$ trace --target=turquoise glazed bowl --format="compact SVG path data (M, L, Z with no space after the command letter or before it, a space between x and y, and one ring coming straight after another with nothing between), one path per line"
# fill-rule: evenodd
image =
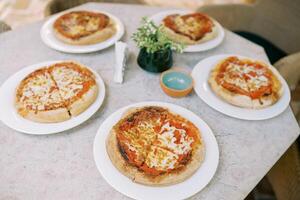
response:
M163 91L168 95L172 97L178 98L183 97L189 94L191 91L193 87L193 81L192 77L188 74L182 71L176 70L169 70L163 73L162 74L160 80L160 84Z

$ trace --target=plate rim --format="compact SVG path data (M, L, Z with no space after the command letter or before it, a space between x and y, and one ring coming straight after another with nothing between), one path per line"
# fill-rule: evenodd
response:
M86 121L94 115L100 108L103 104L106 94L105 84L100 74L91 68L83 64L87 68L92 71L96 78L96 82L100 90L96 99L86 110L79 115L70 119L65 121L54 123L44 123L34 122L18 116L23 122L20 123L26 123L31 124L35 127L44 126L45 128L48 126L54 126L59 127L52 130L49 129L42 132L38 130L29 131L26 127L24 131L24 125L18 126L14 126L4 118L4 113L0 114L0 121L8 127L19 132L32 135L47 135L59 133L73 128L78 126ZM78 62L74 60L48 60L50 61L45 61L38 63L26 66L27 67L22 68L10 76L1 84L0 89L0 96L8 96L5 98L15 98L13 97L2 94L5 91L8 89L4 89L7 84L16 89L23 78L24 78L30 73L38 69L55 63L71 61ZM71 119L73 118L74 120L82 118L80 121L75 121L73 125L63 126L58 125L63 125L67 123L72 123L68 120L73 120ZM95 106L95 110L89 110L93 105ZM17 114L17 112L12 110L12 115ZM3 98L0 98L0 105L2 104ZM15 91L12 93L15 94Z
M64 11L63 11L52 16L51 16L45 21L40 29L40 37L44 44L50 48L61 52L68 53L76 54L89 53L96 52L107 48L114 45L114 44L122 38L125 32L125 28L124 24L119 18L112 14L108 12L96 9L91 9L87 8L83 9L78 8L74 8ZM55 39L58 43L62 43L54 46L53 41L46 36L46 32L50 30L52 37L56 38L54 34L53 33L52 25L57 18L66 13L74 11L82 11L82 10L101 13L105 14L112 18L116 23L117 27L117 31L115 35L114 35L110 38L104 41L97 43L89 45L73 45L64 43L57 39ZM63 46L67 46L70 50L66 50ZM75 48L73 50L71 49L70 48ZM114 39L112 38L115 37Z
M159 101L142 101L125 106L118 109L107 117L100 125L95 136L93 144L93 153L94 161L98 170L105 181L113 188L119 192L131 198L142 199L141 195L137 195L141 189L156 190L160 192L164 191L163 197L156 197L156 199L165 199L170 196L166 196L165 192L173 188L174 186L179 187L186 182L186 184L191 177L180 183L168 186L154 187L136 183L133 182L116 169L111 162L107 154L106 147L105 143L108 135L109 135L109 131L103 130L101 128L108 126L109 129L115 124L114 120L119 120L122 116L126 110L134 107L153 106L159 106L166 107L172 111L177 112L173 109L180 109L180 113L190 114L196 118L191 121L197 120L197 127L200 123L201 129L207 130L203 135L203 130L201 135L205 141L206 150L209 147L210 151L206 153L204 161L199 168L192 177L199 173L203 173L199 169L205 165L210 165L206 162L213 162L209 164L214 164L213 168L210 166L211 171L206 181L202 187L197 189L197 190L183 196L181 194L180 198L177 196L172 197L172 199L182 199L190 197L196 194L205 188L213 178L218 168L219 164L220 153L218 143L214 134L212 130L208 124L200 117L192 111L184 107L171 103ZM107 177L106 172L101 166L103 162L101 161L109 162L108 166L109 165L113 165L112 169L118 178L117 182L120 181L120 178L125 179L134 187L139 188L139 190L135 189L135 192L129 192L128 189L129 186L127 184L127 188L123 189L115 185L111 179ZM152 196L147 199L152 199L153 195L153 191L151 191ZM213 155L207 157L211 153L216 153L212 156ZM104 156L101 159L99 155ZM113 118L117 117L117 119ZM106 133L102 132L106 131ZM143 199L145 199L144 195Z
M211 40L207 41L203 43L191 45L186 45L186 48L182 51L187 53L190 52L202 52L210 50L215 48L220 45L224 41L225 35L225 31L221 24L215 19L213 17L209 16L209 17L213 19L217 26L219 33L217 37ZM197 12L197 11L186 9L168 9L170 10L165 10L154 14L149 17L149 19L154 21L159 20L155 18L160 18L161 16L165 16L167 15L176 13L185 14L193 12ZM207 46L208 44L208 42L213 42L211 41L216 41L216 43L209 46Z
M285 80L274 66L267 61L262 59L258 59L243 55L237 54L219 54L207 57L199 61L194 67L191 73L194 81L194 89L197 96L209 106L215 110L221 113L234 118L239 119L252 121L256 121L270 119L275 117L279 115L285 111L289 105L290 99L291 97L289 88ZM251 109L243 108L236 106L232 105L221 99L211 90L208 81L209 74L215 65L210 65L205 68L201 67L205 62L212 60L211 62L218 62L225 58L231 56L236 56L240 58L245 58L253 60L257 60L267 64L272 71L279 79L282 84L284 90L281 99L283 105L279 107L281 109L275 112L274 107L276 103L268 107L261 109ZM205 93L211 95L216 101L220 102L229 109L229 108L233 109L229 112L225 111L219 108L214 102L207 99L207 95L202 95ZM201 71L203 76L207 78L199 83L199 79L195 78L196 74L200 73ZM271 110L271 112L273 107L273 114L267 114L267 110ZM206 93L204 87L208 86L207 87L209 92ZM248 112L254 113L253 116L247 115ZM261 116L257 116L257 114L261 114ZM238 110L241 113L237 113Z

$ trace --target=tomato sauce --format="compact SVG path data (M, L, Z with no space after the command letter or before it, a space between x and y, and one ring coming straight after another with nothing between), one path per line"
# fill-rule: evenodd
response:
M219 72L216 77L216 82L223 87L232 92L248 96L252 99L258 99L265 95L268 95L272 93L272 76L268 69L266 67L259 63L239 60L237 57L229 57L222 63L219 69ZM257 89L254 91L247 91L236 85L225 81L224 79L225 73L228 73L227 70L228 67L231 63L243 66L245 65L253 67L255 69L260 70L265 69L263 73L263 75L267 78L269 82L267 86L261 86ZM251 71L247 73L243 73L241 78L242 78L247 81L251 79L251 77L256 77L258 76L257 72ZM238 74L234 73L229 75L230 78L237 78Z

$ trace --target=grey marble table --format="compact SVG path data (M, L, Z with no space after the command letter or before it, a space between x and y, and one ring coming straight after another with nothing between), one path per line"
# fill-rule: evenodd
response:
M224 115L214 110L208 106L192 92L188 97L180 99L174 99L165 95L159 86L159 75L147 73L139 68L136 63L136 58L138 50L130 39L130 35L135 31L142 16L149 16L167 8L162 8L114 4L101 4L92 3L81 6L87 8L97 9L109 12L119 17L125 25L126 33L122 40L127 42L132 53L125 76L125 83L120 85L113 82L114 48L112 47L95 53L75 55L58 52L47 47L40 39L39 32L43 22L36 23L10 32L0 34L0 80L1 84L11 75L26 66L49 60L75 59L91 67L99 73L104 79L107 91L104 103L97 113L86 122L79 126L67 131L53 135L41 136L27 135L13 130L0 123L0 199L105 199L128 199L116 191L105 182L96 168L93 158L92 148L95 135L98 128L105 118L117 109L132 103L148 100L155 100L175 103L191 110L205 120L212 129L217 139L220 150L220 161L216 174L208 186L191 199L228 200L243 199L255 186L299 135L299 128L290 108L286 109L282 114L272 119L260 121L247 121L235 119ZM186 53L174 56L174 65L184 67L190 71L199 60L209 56L224 53L236 53L268 61L266 55L262 48L226 30L225 40L219 47L205 52L197 53Z

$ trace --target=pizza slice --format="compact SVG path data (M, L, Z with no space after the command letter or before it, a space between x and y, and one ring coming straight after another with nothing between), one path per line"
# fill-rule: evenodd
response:
M58 88L48 72L47 68L43 68L33 72L23 79L20 84L16 92L16 104L17 112L22 116L27 119L37 122L57 122L66 120L70 118L68 111L65 106L64 102L59 92Z
M139 167L144 163L147 156L148 151L155 140L157 136L156 132L160 124L160 115L158 115L158 111L148 107L148 110L138 111L140 110L133 110L126 113L127 117L118 123L114 128L117 134L116 135L120 149L124 156L128 159L129 163Z
M96 83L95 78L92 72L84 66L78 63L72 62L63 62L52 65L48 69L51 75L59 90L60 95L69 111L72 116L76 116L88 108L95 100L97 96L98 92L98 88Z
M136 109L131 109L126 112L123 116L121 120L114 126L110 133L110 136L107 140L107 152L110 158L116 167L121 172L128 177L134 180L136 173L140 170L144 163L153 142L156 138L156 131L160 125L160 121L159 118L161 117L156 109L149 108L144 110Z

